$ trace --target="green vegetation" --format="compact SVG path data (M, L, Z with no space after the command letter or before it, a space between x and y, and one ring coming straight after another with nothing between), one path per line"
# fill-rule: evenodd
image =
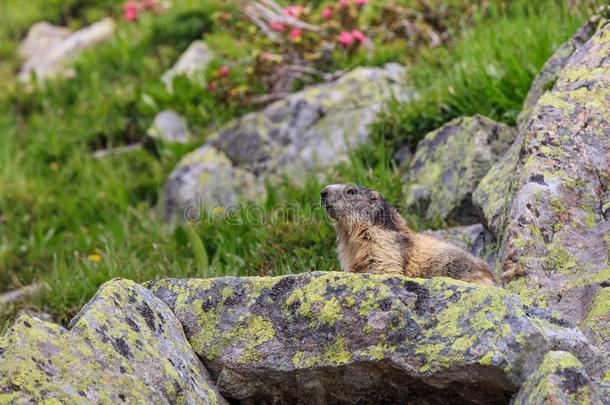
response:
M219 101L213 94L181 77L174 82L174 92L169 94L159 79L193 39L204 38L224 52L223 59L212 64L210 72L243 53L243 38L233 38L216 25L216 11L238 12L228 2L196 0L177 1L164 13L143 15L135 24L122 19L122 2L115 1L3 0L0 5L0 215L0 291L40 281L46 286L41 293L2 311L7 320L23 307L48 311L58 320L67 321L92 295L101 283L116 276L140 281L170 277L202 277L210 275L268 275L339 269L333 250L334 234L321 209L313 210L322 184L312 174L298 186L287 181L268 187L268 196L262 207L269 216L277 203L291 204L299 214L287 214L289 220L263 225L245 222L241 226L218 219L189 228L177 223L165 224L157 208L164 181L180 157L200 144L211 132L233 118L257 107L243 102ZM332 169L335 180L362 184L382 191L395 204L402 201L400 174L391 161L391 146L406 142L415 143L424 133L459 115L479 113L513 124L532 78L555 48L570 36L593 8L581 12L567 7L563 1L490 1L491 7L475 7L465 0L448 1L455 11L446 15L446 45L436 47L393 40L369 57L360 52L334 62L338 68L395 61L412 64L408 72L420 97L412 104L392 103L376 127L375 135L387 141L355 152L350 162ZM30 26L41 19L79 29L108 15L118 20L114 38L86 52L72 63L77 73L74 79L58 79L31 88L18 84L14 74L20 64L17 47ZM149 147L96 160L93 151L141 142L157 111L170 108L185 116L198 140L187 147ZM240 86L244 67L238 65L230 73ZM425 226L418 218L408 217L415 229ZM320 10L325 2L318 1L315 10ZM403 0L402 5L417 3Z

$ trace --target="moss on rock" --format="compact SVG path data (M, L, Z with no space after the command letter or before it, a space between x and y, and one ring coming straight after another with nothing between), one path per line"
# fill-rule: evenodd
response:
M463 393L476 391L482 387L494 386L494 394L505 399L520 384L551 347L543 329L526 315L524 307L517 297L501 289L481 286L444 278L425 280L392 276L328 272L274 277L236 278L232 277L204 280L160 280L149 285L154 294L168 304L180 320L194 349L214 375L223 376L219 379L220 389L241 400L271 396L288 401L311 396L313 387L300 385L297 381L315 376L317 395L332 399L333 393L367 389L374 393L390 381L414 387L420 384ZM339 379L340 375L360 372L363 366L370 379L364 382L359 379ZM405 399L396 392L393 400ZM394 371L386 375L387 366Z
M226 403L210 382L207 372L191 348L179 323L167 306L142 287L130 281L114 280L105 284L94 297L73 320L68 329L27 316L20 317L0 342L0 403L16 402L57 403L201 403Z

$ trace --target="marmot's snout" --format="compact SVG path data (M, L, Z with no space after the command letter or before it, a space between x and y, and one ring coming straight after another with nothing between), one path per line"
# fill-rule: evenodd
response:
M331 218L336 219L337 212L344 209L343 205L349 200L349 197L354 195L359 191L356 187L344 184L333 184L327 186L322 189L320 194L321 198L321 204L325 209Z

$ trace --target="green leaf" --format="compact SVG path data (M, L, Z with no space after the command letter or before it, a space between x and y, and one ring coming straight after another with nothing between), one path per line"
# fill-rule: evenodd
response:
M189 225L186 228L189 241L192 248L196 263L199 269L202 273L203 277L209 277L209 258L203 242L193 227Z

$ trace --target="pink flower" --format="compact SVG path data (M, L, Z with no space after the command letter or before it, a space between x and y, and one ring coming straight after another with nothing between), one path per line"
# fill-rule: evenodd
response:
M208 91L213 92L217 89L217 84L214 82L210 82L207 87Z
M128 1L123 5L123 9L124 17L125 19L130 22L135 21L138 17L139 10L140 8L139 4L133 1Z
M349 6L351 1L352 0L340 0L340 5L343 6Z
M322 15L325 20L330 20L332 17L333 13L332 8L327 6L327 7L324 8L322 12Z
M224 67L219 68L217 72L217 75L220 77L226 77L229 73L229 68L226 66L222 66Z
M339 38L339 42L342 46L347 47L351 45L354 40L354 38L351 32L345 32L345 31L340 33Z
M262 58L263 60L268 62L273 60L274 59L274 55L270 52L267 51L262 54Z
M304 10L305 9L301 6L289 6L285 8L284 9L284 13L289 16L297 18L301 15Z
M351 35L353 39L359 43L361 43L365 41L366 40L366 36L365 34L358 30L352 30Z
M363 6L367 4L367 0L355 0L356 5L361 6Z
M285 26L282 22L272 20L272 21L269 22L269 27L272 31L279 32L284 32L286 27Z
M294 40L300 40L302 35L302 30L298 28L293 28L290 33L290 37Z

